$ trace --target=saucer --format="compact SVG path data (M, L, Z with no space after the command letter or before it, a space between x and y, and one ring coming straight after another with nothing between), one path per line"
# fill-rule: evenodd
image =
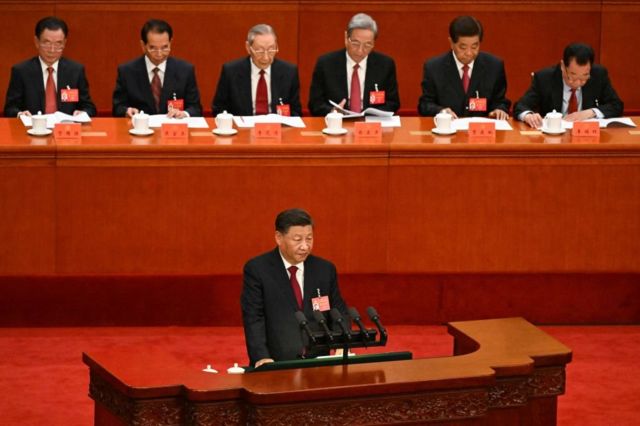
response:
M456 133L456 130L454 129L446 130L444 131L437 128L432 128L431 131L436 134L441 135L452 135Z
M148 136L153 134L155 132L151 129L143 130L137 130L134 128L133 128L129 130L129 132L130 134L138 136Z
M333 129L325 128L321 131L324 133L330 135L343 135L347 133L349 131L345 128L342 128L334 130Z
M234 135L238 133L238 130L234 128L226 130L216 128L212 130L212 133L222 136L229 136Z
M565 133L566 130L564 129L557 130L553 130L542 127L539 129L544 133L554 135L559 135Z
M27 132L29 135L36 136L46 136L51 134L54 132L50 129L46 129L45 131L35 131L32 129L28 129Z

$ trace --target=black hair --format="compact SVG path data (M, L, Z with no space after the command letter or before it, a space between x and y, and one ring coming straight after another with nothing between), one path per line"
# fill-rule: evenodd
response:
M469 37L478 35L481 42L483 38L483 29L481 23L475 18L471 16L459 16L452 20L449 26L449 36L454 43L458 42L459 37L464 36Z
M62 30L66 39L68 32L68 28L66 23L61 19L54 16L49 16L43 18L38 21L35 27L35 36L39 39L41 34L43 33L45 29L52 30L50 31Z
M285 210L279 213L275 221L275 229L282 234L286 234L291 226L305 226L309 225L313 226L313 221L309 213L302 209L298 208L293 208L291 209Z
M158 34L168 33L170 42L172 40L173 34L172 28L169 23L163 20L153 19L149 19L143 26L141 30L141 39L145 45L148 41L147 36L149 32L160 33Z
M590 45L583 43L571 43L564 49L563 58L564 67L568 67L571 59L575 59L576 63L581 66L589 64L593 64L595 56L594 51Z

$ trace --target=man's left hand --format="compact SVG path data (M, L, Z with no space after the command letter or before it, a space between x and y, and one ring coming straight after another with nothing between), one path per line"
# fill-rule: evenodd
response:
M508 113L500 109L496 109L491 112L487 115L491 118L494 118L500 120L507 120L509 117Z
M572 122L575 121L579 121L589 119L597 117L596 116L595 112L591 109L587 109L587 110L580 111L570 114L569 114L563 118L564 120Z
M179 118L177 119L183 118L187 116L185 112L174 108L173 108L168 111L167 116L169 118Z

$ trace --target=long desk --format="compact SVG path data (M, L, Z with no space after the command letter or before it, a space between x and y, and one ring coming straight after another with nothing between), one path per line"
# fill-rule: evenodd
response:
M565 365L571 361L571 350L521 318L450 323L449 331L454 337L454 356L450 357L368 364L297 369L235 375L206 373L201 371L206 361L163 352L147 347L132 351L115 350L83 354L83 360L90 370L89 395L95 402L95 425L189 425L240 424L263 425L314 424L401 424L477 425L522 424L537 426L556 424L557 397L565 390Z
M192 129L187 144L165 144L158 135L137 138L127 132L131 123L127 119L98 118L84 128L81 144L56 144L53 137L31 138L17 119L0 119L0 277L17 276L238 276L246 259L272 247L273 218L281 210L297 205L308 209L317 221L315 252L335 262L342 276L363 274L388 284L403 276L410 280L428 274L612 274L608 283L636 280L640 270L640 135L636 129L620 128L603 130L599 144L572 144L570 134L552 137L529 131L520 123L512 122L515 131L499 132L495 144L468 144L466 131L447 138L431 134L431 118L402 118L402 128L385 130L379 143L357 143L353 137L353 123L346 123L349 133L341 137L322 135L323 119L305 118L305 129L284 128L281 143L258 142L247 129L232 137L217 137L206 129ZM623 302L633 295L621 290L611 308L624 310L625 322L638 317L639 311ZM383 298L395 297L392 290ZM585 281L576 275L574 283Z

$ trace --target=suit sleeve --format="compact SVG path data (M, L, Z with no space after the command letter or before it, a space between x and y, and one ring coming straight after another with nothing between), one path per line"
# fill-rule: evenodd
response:
M514 108L514 117L518 118L520 114L526 111L540 112L541 98L542 100L541 89L541 84L539 74L535 73L530 86L523 96L518 100Z
M188 79L185 86L185 111L188 112L191 117L199 117L203 115L199 91L196 79L195 70L193 66L189 66Z
M498 73L494 90L491 96L491 105L487 108L488 112L498 109L502 110L508 113L510 112L511 101L506 98L507 85L506 74L504 64L501 60L500 63Z
M623 109L624 105L622 101L618 96L610 81L607 70L603 68L603 85L601 90L597 108L602 112L605 118L618 117L623 116Z
M112 101L112 113L114 117L124 117L129 104L128 99L126 83L123 70L119 66L118 72L115 89L114 89Z
M395 63L392 58L390 61L390 68L387 77L386 91L385 98L385 105L383 109L396 113L400 107L400 103L398 87L396 73L396 67Z
M444 107L437 103L437 88L434 76L432 70L428 65L428 61L424 63L423 69L422 92L418 105L418 113L423 116L434 116L440 112Z
M212 111L214 116L226 110L227 111L231 112L230 103L229 96L230 98L229 87L230 83L227 68L223 64L221 71L216 90L214 97L212 101Z
M302 116L302 108L300 100L299 91L300 93L299 86L300 88L298 68L294 66L290 91L289 95L289 99L291 110L291 116Z
M78 82L79 96L79 101L76 107L77 110L85 111L91 117L95 116L97 112L96 107L92 100L90 96L89 89L89 85L88 81L86 77L85 70L84 66L81 66L80 73Z
M19 112L25 109L23 104L24 94L24 83L19 73L14 66L12 67L10 80L6 95L4 109L4 117L16 117Z
M324 68L321 63L321 61L318 61L315 66L313 73L310 89L310 92L308 106L312 116L324 116L330 112L333 108L328 101L328 97L325 91L326 89L326 77ZM341 100L336 100L334 101L338 102Z
M243 275L243 288L241 298L241 305L246 344L249 357L252 365L259 360L265 358L271 358L267 345L266 324L264 305L263 285L257 272L251 263L247 263L244 268Z

